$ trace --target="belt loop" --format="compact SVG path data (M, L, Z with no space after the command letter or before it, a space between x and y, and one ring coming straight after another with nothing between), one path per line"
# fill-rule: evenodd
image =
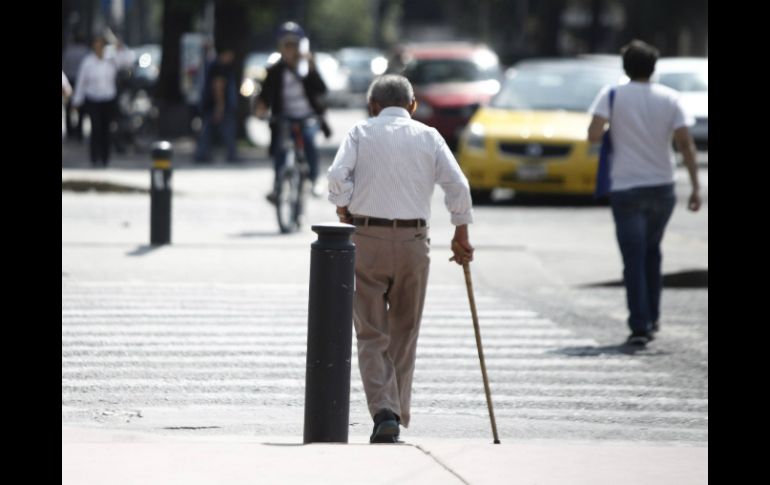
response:
M418 230L422 228L422 221L419 217L417 220L417 226Z
M393 219L392 224L392 228L395 229L398 227L398 221L397 219Z
M369 223L369 217L367 217L369 216L365 217L364 227L368 227Z

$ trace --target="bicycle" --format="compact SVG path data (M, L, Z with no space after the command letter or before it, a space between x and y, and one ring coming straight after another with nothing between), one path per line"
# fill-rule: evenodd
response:
M309 121L317 119L315 114L301 119L282 117L271 117L271 123L277 123L279 127L277 131L286 154L285 162L276 177L275 200L270 200L275 204L278 223L281 233L285 234L298 231L303 220L306 186L309 179L310 166L306 158L302 129Z

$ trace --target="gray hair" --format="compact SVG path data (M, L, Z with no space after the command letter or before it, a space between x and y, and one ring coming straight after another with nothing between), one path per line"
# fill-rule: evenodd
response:
M405 107L409 105L414 98L414 94L413 89L408 79L399 75L388 74L377 77L371 84L367 93L367 102L376 102L382 107L396 106Z

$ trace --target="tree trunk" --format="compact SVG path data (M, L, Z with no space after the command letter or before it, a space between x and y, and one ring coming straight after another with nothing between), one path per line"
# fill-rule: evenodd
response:
M164 0L164 8L162 24L162 57L161 66L156 93L158 98L166 102L179 102L183 101L180 85L180 57L181 53L180 40L183 33L190 31L192 24L192 13L186 5L178 0Z
M159 137L172 137L186 134L189 130L189 121L188 110L180 88L180 57L181 53L180 42L182 34L191 30L192 24L192 10L187 2L180 0L164 0L164 7L162 25L162 56L160 72L156 89L156 99L159 110Z
M590 5L592 19L589 31L588 44L589 53L596 53L603 50L604 32L604 27L601 19L605 6L605 0L591 0L591 7Z
M246 56L252 48L249 44L251 33L251 26L248 21L248 1L240 0L231 0L226 2L217 2L214 11L214 39L216 51L220 52L225 49L230 49L235 53L234 67L237 89L240 86L244 62ZM249 105L243 101L242 96L238 95L237 118L236 125L238 138L245 136L245 121L249 114Z
M70 1L68 0L63 0L62 3L62 60L64 55L64 51L66 47L68 34L69 34L69 15L71 10Z
M553 0L540 5L538 9L539 13L541 29L540 30L540 55L547 56L559 56L561 52L559 44L559 36L561 32L561 17L566 5L566 0Z

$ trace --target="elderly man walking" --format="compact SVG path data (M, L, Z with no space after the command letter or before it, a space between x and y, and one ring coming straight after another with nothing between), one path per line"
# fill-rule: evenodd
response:
M409 426L412 381L415 364L416 348L427 285L429 269L431 199L436 183L442 187L455 230L452 246L457 264L473 260L473 248L469 242L468 226L472 221L472 205L468 182L443 138L436 130L410 118L417 106L412 87L405 77L386 74L376 79L368 90L368 106L372 117L355 125L348 133L329 170L329 200L336 205L340 221L356 225L353 241L356 245L356 284L353 312L358 348L359 366L369 409L374 421L370 443L398 443L400 426Z

